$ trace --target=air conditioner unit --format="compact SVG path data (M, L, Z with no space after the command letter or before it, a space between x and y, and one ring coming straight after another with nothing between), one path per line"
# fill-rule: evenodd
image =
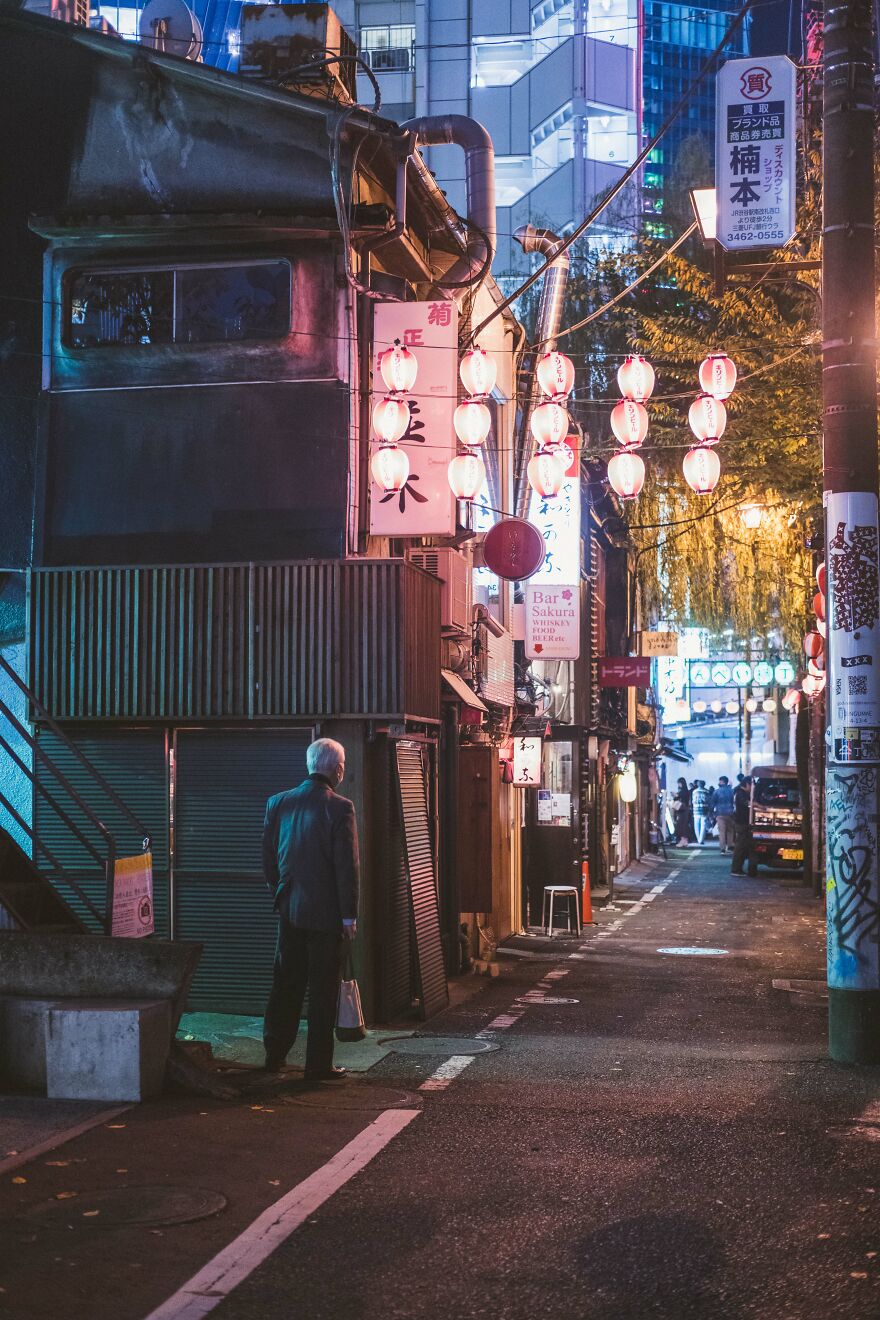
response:
M356 99L356 45L328 4L247 4L242 7L240 73L245 76L271 79L303 94L338 100L351 105Z
M471 575L468 562L464 556L455 550L447 548L411 550L408 557L411 563L439 578L443 585L441 600L441 623L443 627L465 632L469 632L471 619Z
M503 630L501 636L497 636L481 622L477 627L476 668L477 690L483 698L497 705L512 707L516 704L515 691L514 648L512 635Z

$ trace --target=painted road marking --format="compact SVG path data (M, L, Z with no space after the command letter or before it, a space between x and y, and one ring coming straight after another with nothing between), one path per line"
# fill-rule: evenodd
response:
M289 1237L311 1215L346 1183L370 1163L421 1111L417 1109L397 1109L385 1111L323 1166L278 1200L174 1294L148 1316L146 1320L199 1320L215 1308Z
M460 1075L474 1060L475 1055L468 1055L464 1056L452 1056L438 1067L434 1073L419 1086L419 1091L436 1091L446 1089L454 1079Z

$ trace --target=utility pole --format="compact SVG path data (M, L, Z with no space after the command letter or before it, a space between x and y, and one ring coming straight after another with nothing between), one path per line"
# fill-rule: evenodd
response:
M839 1063L880 1064L880 915L878 885L878 775L880 768L880 595L878 588L878 486L874 252L873 105L874 98L871 0L824 0L823 205L823 316L824 489L828 594L826 669L830 733L825 781L826 816L829 1020L829 1053Z

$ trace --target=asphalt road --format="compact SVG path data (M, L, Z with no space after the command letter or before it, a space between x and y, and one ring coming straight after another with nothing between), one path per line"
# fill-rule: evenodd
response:
M880 1318L880 1070L846 1070L826 1061L824 1002L807 988L795 995L771 988L774 977L813 982L824 976L824 930L819 902L780 876L736 880L715 850L671 855L619 888L614 907L582 940L520 940L498 979L424 1027L427 1055L391 1054L363 1077L308 1093L292 1086L230 1102L166 1098L74 1140L58 1152L64 1165L42 1157L0 1187L0 1320L51 1314L61 1320L144 1320L281 1197L321 1172L382 1113L404 1105L419 1112L364 1169L328 1197L219 1303L174 1316L209 1314L217 1320L497 1320L638 1320L642 1317L785 1320ZM213 1189L226 1197L226 1209L210 1218L159 1230L109 1225L88 1209L97 1193L119 1185L135 1196L144 1184ZM64 1186L64 1222L39 1222L39 1211ZM718 951L704 957L660 952L689 946Z

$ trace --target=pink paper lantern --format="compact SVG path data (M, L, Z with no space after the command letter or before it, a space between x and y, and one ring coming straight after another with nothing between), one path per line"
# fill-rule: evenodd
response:
M655 372L649 361L640 355L630 355L618 370L617 376L618 384L624 399L644 403L652 394L655 382Z
M639 454L629 450L616 454L608 461L608 481L615 493L623 500L635 499L640 493L645 481L645 465Z
M690 407L688 417L691 428L699 443L713 445L720 439L725 430L727 418L726 409L723 403L709 395L704 394L695 400Z
M637 448L644 442L648 431L649 419L647 411L641 403L625 399L615 405L610 418L611 427L618 441L626 448Z
M572 361L564 354L554 350L546 354L538 364L536 372L538 383L543 393L555 400L566 398L572 391L575 381L575 371Z
M558 496L564 482L566 466L563 458L559 454L541 449L528 462L527 473L529 483L538 495L545 499Z
M716 489L720 476L720 461L714 449L703 446L699 446L688 451L683 461L684 477L691 488L697 495L709 495Z
M570 419L566 409L557 403L549 402L540 405L533 410L530 420L530 430L535 440L542 448L561 444L566 438L569 432Z
M485 468L481 458L475 453L457 455L448 465L448 480L453 493L457 499L470 501L474 499L481 489L485 480Z
M737 370L731 359L724 354L710 354L701 364L699 370L699 381L704 392L718 400L726 400L732 393L735 387L737 376Z
M485 442L491 429L492 419L490 411L486 405L470 398L458 405L453 416L454 427L459 440L464 444L470 446L480 446Z
M371 469L374 480L381 489L387 492L401 491L409 476L409 459L404 451L395 446L382 446L376 450L371 461Z
M395 445L407 431L410 421L410 411L408 406L403 400L392 397L385 397L375 404L372 414L373 426L376 436L389 445Z
M497 374L497 366L493 358L481 348L475 346L462 357L459 370L460 379L467 393L474 398L485 397L491 393L495 385Z
M417 376L418 364L415 356L404 344L396 342L379 356L379 369L388 390L397 393L405 393L412 390Z

